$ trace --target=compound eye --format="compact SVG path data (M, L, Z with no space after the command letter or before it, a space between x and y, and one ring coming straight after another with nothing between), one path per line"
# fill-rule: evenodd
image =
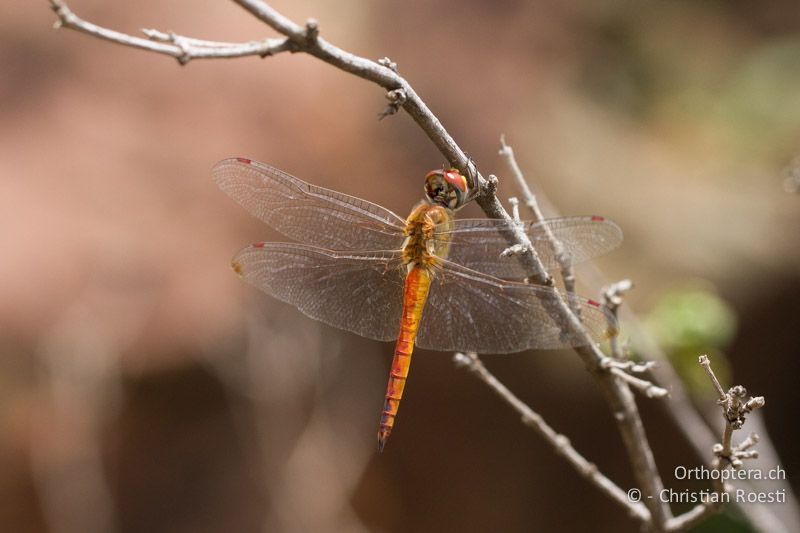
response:
M452 210L455 210L463 206L467 200L468 186L466 178L455 169L449 169L447 170L433 170L426 175L425 184L425 190L428 200L435 204L444 206Z

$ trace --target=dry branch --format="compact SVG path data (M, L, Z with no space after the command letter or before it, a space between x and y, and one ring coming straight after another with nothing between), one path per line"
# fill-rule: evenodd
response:
M759 441L758 434L752 433L736 447L732 445L733 432L743 425L746 415L764 405L764 397L748 397L743 386L733 386L726 392L721 385L711 366L709 358L705 355L701 355L698 362L704 369L719 396L718 404L722 407L725 424L722 442L714 445L712 449L714 456L711 466L712 470L721 471L727 468L740 469L743 465L743 460L758 458L757 452L750 449ZM698 524L708 516L718 510L723 500L723 494L730 491L731 487L727 486L721 477L712 480L712 485L717 498L701 503L683 515L674 518L667 523L667 530L672 531L681 531Z
M307 53L344 71L374 83L386 90L389 104L384 116L403 109L414 119L422 130L450 163L469 178L477 202L488 217L512 220L495 194L496 180L485 179L408 82L397 73L396 65L386 59L377 62L354 55L335 46L320 37L318 22L309 19L304 26L296 24L260 0L234 0L237 4L281 34L284 38L234 43L208 41L152 30L145 30L146 39L103 28L79 18L60 0L49 0L61 26L79 31L112 42L174 57L183 65L192 60L249 56L268 56L287 51ZM599 385L613 414L632 465L634 475L643 492L644 502L650 517L647 527L655 531L664 530L671 517L670 508L656 497L663 487L634 398L629 388L630 378L619 375L618 369L606 364L607 358L592 341L569 302L561 301L551 311L562 328L574 336L579 335L586 339L586 345L575 349ZM535 283L552 286L552 281L523 230L513 225L508 235L509 245L527 253L518 253L517 257ZM572 270L566 261L562 265L562 274L571 291Z
M550 444L557 453L566 459L569 464L580 474L585 477L613 500L628 510L629 515L645 523L651 520L650 512L642 503L631 501L626 492L598 470L596 466L580 454L571 444L568 438L557 432L537 413L517 397L501 382L494 375L489 372L475 353L455 353L454 360L456 364L467 369L475 375L515 410L520 414L523 424L533 429Z

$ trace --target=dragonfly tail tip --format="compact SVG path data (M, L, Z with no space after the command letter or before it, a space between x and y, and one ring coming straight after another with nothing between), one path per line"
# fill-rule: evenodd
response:
M378 453L382 453L388 440L389 436L389 431L385 431L383 427L378 436Z

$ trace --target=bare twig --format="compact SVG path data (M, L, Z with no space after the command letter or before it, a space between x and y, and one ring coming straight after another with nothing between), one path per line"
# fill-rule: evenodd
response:
M194 59L214 59L253 56L267 57L282 52L295 50L295 44L290 39L270 39L240 43L227 43L195 39L151 29L141 30L149 39L133 36L98 26L75 15L62 0L50 0L51 7L59 18L55 26L72 29L105 40L127 46L174 57L183 65Z
M316 21L309 21L305 27L296 24L260 0L233 0L239 5L286 37L285 39L271 39L241 43L227 43L201 40L148 29L145 33L151 39L145 39L101 27L80 18L72 12L63 0L48 0L59 19L56 26L75 30L112 42L174 57L184 64L193 59L217 59L255 55L265 57L285 51L307 53L342 70L377 84L386 89L390 108L406 110L453 167L458 169L471 180L470 192L489 217L511 220L494 193L493 182L486 180L407 81L397 73L397 64L383 59L377 62L351 54L329 43L318 36L319 28ZM531 245L523 230L513 230L508 238L525 246ZM528 270L536 271L536 264L527 254L522 263ZM548 277L543 269L539 274Z
M744 459L749 459L758 456L750 449L758 440L758 435L753 433L739 445L734 447L732 443L733 432L742 427L748 414L754 410L764 406L765 402L764 397L748 397L746 389L740 385L733 386L726 393L723 389L711 367L709 358L704 355L699 358L699 362L704 368L720 397L717 403L722 407L726 424L724 430L722 443L714 446L713 450L718 459L722 461L720 468L728 464L735 469L742 468Z
M529 249L522 245L517 243L508 247L501 252L501 257L510 257L520 255L526 253Z
M624 370L613 366L610 370L613 374L617 376L644 394L647 398L661 398L668 395L668 391L665 389L656 385L649 381L631 375Z
M670 401L664 404L666 414L670 417L699 456L703 456L714 441L714 435L703 418L694 406L685 387L664 353L655 344L632 312L628 312L626 318L628 327L637 331L640 344L639 349L650 355L649 359L657 359L660 363L648 362L646 370L652 370L659 383L668 384ZM781 489L786 494L787 504L779 506L751 505L739 505L740 509L757 529L765 531L788 531L797 529L800 523L797 502L790 484L778 480L771 483L778 483ZM750 421L759 427L762 434L768 437L762 441L760 453L763 459L773 464L778 464L778 455L769 439L761 417L755 412ZM748 480L743 482L755 490L770 490L769 482L762 480ZM617 337L612 337L610 341L612 352L625 357L626 346L619 347ZM597 280L602 277L595 263L590 263L589 273ZM787 180L800 175L800 163L794 161L790 170L795 171ZM670 520L668 529L672 531L678 529ZM707 514L700 514L695 523L699 523ZM639 372L631 368L624 368L629 372ZM633 361L624 361L625 364L634 365ZM539 197L537 203L547 199ZM603 361L609 367L614 365L609 365L610 361ZM613 311L616 318L619 309Z
M711 367L709 358L705 355L701 355L699 359L699 364L703 367L719 396L721 401L725 400L726 396L725 392L717 378Z
M233 0L250 13L296 44L298 50L309 54L344 71L377 84L389 91L401 90L404 96L398 105L408 112L451 164L469 178L474 178L471 187L478 196L487 181L477 172L472 172L467 156L405 79L397 73L397 64L374 61L354 55L335 46L318 36L312 40L307 39L307 29L293 22L262 1L258 0ZM498 202L493 211L501 218L502 208ZM491 201L485 205L492 205Z
M660 398L669 395L667 390L654 384L650 381L633 376L628 372L637 373L644 373L654 366L655 362L637 363L627 360L627 355L620 347L618 336L613 336L610 340L610 346L612 358L605 361L606 366L616 375L627 382L631 386L643 393L647 398ZM618 316L618 310L622 303L624 294L634 286L630 280L625 279L610 285L603 289L603 305L616 320Z
M618 312L623 300L624 295L633 288L632 280L624 279L610 285L603 290L603 299L604 305L609 311L614 318L618 320ZM609 340L611 353L613 358L619 360L623 360L627 359L619 344L619 336L614 336Z
M379 114L379 120L397 113L406 101L407 97L403 89L394 89L396 90L391 90L386 93L386 98L388 101L387 107Z
M518 164L511 146L507 144L504 135L500 138L501 146L499 153L504 158L512 176L521 190L524 202L531 212L535 221L540 222L545 219L537 200ZM560 267L560 273L568 295L575 295L575 279L570 258L560 241L556 239L549 227L545 226L544 229L547 240ZM580 310L577 300L571 298L570 305L573 312L579 316Z
M249 54L226 47L226 43L213 43L187 38L176 39L180 44L160 41L163 36L159 33L147 32L157 40L147 40L106 29L81 20L70 11L62 0L49 0L62 25L102 39L175 57L183 63L193 58L231 57L245 55L268 55L282 51L304 52L344 71L374 83L393 93L389 100L407 112L450 163L468 178L472 195L488 217L513 221L495 194L496 180L487 181L414 90L410 83L397 73L396 65L373 61L344 51L320 37L318 24L312 20L301 27L260 0L233 0L240 6L286 37L262 48ZM586 341L576 351L600 387L613 414L631 462L634 475L642 490L645 504L652 515L651 529L662 530L670 516L669 506L656 498L663 486L634 398L626 382L603 366L606 357L593 342L570 303L560 300L547 307L553 318L567 332ZM530 252L516 256L529 275L529 280L540 285L553 286L553 282L524 231L512 224L504 234L510 245L518 244ZM561 269L566 278L571 278L571 269Z
M621 360L608 359L606 362L607 367L612 368L617 368L632 373L642 373L647 372L654 368L656 364L654 361L638 362L630 360L620 361Z
M539 206L536 198L529 186L516 160L512 147L506 143L504 134L500 137L501 147L498 153L505 158L506 163L510 171L512 176L515 180L521 191L526 205L531 211L536 221L543 221L545 218Z
M508 200L512 208L512 218L516 223L521 224L522 222L519 209L519 200L515 197L510 197Z
M647 332L638 318L630 309L621 308L629 330L636 332L637 350L659 363L651 368L658 383L668 385L670 400L662 404L665 413L680 431L700 459L705 456L717 438L694 405L685 384L678 375L666 355ZM756 530L782 532L797 531L800 526L800 515L797 510L798 506L791 485L784 480L751 480L742 480L742 484L753 490L773 490L778 487L785 492L787 501L786 505L737 505ZM750 417L749 423L756 427L762 438L760 451L762 460L769 464L779 464L779 457L771 442L760 413L754 412ZM594 273L595 278L599 276L599 270L594 266L587 272Z
M613 500L627 509L629 514L641 521L646 522L650 521L650 513L643 504L631 501L624 490L600 472L595 465L582 456L571 444L568 438L557 432L545 422L543 418L517 397L501 382L487 370L476 353L455 353L454 360L457 365L467 369L479 378L516 411L521 415L523 423L534 430L548 442L559 455L563 456L578 473L585 477Z
M603 390L615 416L633 467L634 474L644 493L644 500L653 517L652 527L656 530L663 529L671 518L671 512L667 503L661 501L658 495L663 488L663 483L658 472L636 405L627 385L633 385L652 397L664 396L668 392L652 384L615 371L607 365L608 359L594 344L583 347L577 347L576 351ZM574 295L575 280L570 260L561 243L547 230L547 238L559 263L565 287L568 292L568 309L557 309L556 314L563 324L571 328L580 328L580 313ZM502 136L500 155L504 156L514 178L520 187L526 204L531 210L535 218L540 221L544 218L535 196L528 185L517 163L512 149ZM547 284L550 280L534 250L533 261L537 263L537 275L531 277L536 283ZM524 259L526 253L519 256Z
M733 446L732 439L734 431L741 428L745 420L746 415L764 405L764 397L748 397L745 388L738 385L730 388L726 393L713 370L709 358L702 354L699 358L699 364L703 367L719 396L718 404L722 407L725 423L722 441L712 447L714 458L710 468L719 472L729 467L735 470L743 467L743 460L758 458L758 452L750 449L758 442L759 436L753 432L737 446ZM733 489L724 483L724 477L720 476L712 476L712 485L717 497L696 506L690 511L667 522L668 531L681 531L699 523L707 516L717 511L725 499L723 495Z

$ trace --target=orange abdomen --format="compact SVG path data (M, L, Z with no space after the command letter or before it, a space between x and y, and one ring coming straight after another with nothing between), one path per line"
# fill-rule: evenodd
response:
M393 427L409 371L410 363L419 324L430 286L431 274L427 268L413 267L407 275L405 282L402 314L399 334L391 366L384 407L381 418L378 436L379 442L379 451L382 451Z

